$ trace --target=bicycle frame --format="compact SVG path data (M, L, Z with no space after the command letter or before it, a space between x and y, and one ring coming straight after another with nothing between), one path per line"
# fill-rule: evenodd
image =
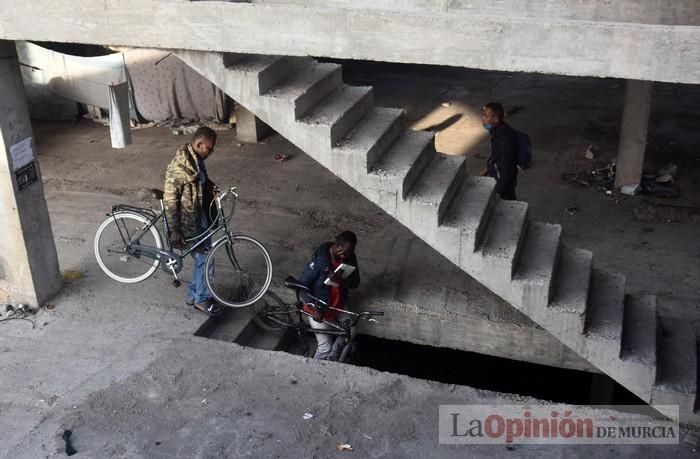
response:
M321 322L333 328L332 330L315 329L306 325L302 318L304 315L312 320L313 315L305 311L301 307L297 307L292 311L292 304L286 304L290 308L286 311L268 312L264 313L268 319L278 324L289 328L293 328L301 331L329 335L340 336L344 336L349 339L353 338L353 329L360 319L364 317L369 317L367 320L377 322L370 316L383 316L384 312L362 312L358 313L344 309L332 307L328 307L328 310L333 310L352 317L351 323L340 324L324 320ZM295 313L299 314L299 323L293 323L282 320L273 316L280 315L288 315L291 313ZM312 295L309 295L316 301L326 305L324 301Z
M216 196L217 217L204 232L192 238L185 240L185 242L197 241L192 246L182 251L179 255L173 252L172 244L169 236L170 232L170 227L165 210L163 200L159 199L160 213L156 214L153 210L125 205L118 205L113 207L111 213L107 215L112 217L127 250L132 250L140 255L142 254L150 258L159 260L166 259L165 266L161 266L162 269L173 274L176 278L183 266L182 259L200 247L221 230L225 232L225 237L229 239L232 237L221 201L229 192L236 197L235 188L230 189ZM133 236L123 234L115 215L121 211L129 211L137 213L147 218L149 222ZM164 235L159 232L164 238L167 249L160 249L156 247L134 244L162 219ZM234 254L230 253L231 261L238 267Z

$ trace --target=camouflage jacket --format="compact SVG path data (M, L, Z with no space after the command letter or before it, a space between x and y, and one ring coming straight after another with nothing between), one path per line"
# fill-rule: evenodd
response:
M189 143L179 148L175 156L167 168L164 189L164 197L165 211L171 230L177 229L187 238L197 235L201 232L198 222L198 215L201 210L207 211L208 204L211 200L212 181L201 184L199 178L200 171L196 154Z

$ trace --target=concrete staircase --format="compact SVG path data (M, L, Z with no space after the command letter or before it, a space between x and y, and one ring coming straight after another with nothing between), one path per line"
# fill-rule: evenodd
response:
M694 329L687 323L663 321L658 317L655 296L626 296L624 276L596 269L591 252L561 245L561 226L529 221L527 202L502 201L494 195L494 179L465 175L464 157L448 157L435 152L433 134L404 129L401 110L375 107L372 88L343 85L340 65L317 62L311 59L177 50L175 54L266 123L404 225L457 266L524 313L585 359L648 403L680 405L681 422L700 425L696 394L698 382L698 349Z

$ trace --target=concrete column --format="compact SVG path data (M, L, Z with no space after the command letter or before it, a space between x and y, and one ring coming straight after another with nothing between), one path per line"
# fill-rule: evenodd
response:
M640 184L647 140L647 132L653 85L652 81L626 80L626 92L623 113L615 183L617 188L627 185Z
M237 139L239 142L250 143L255 143L261 140L271 132L271 128L240 104L236 102L235 109L236 128L237 134Z
M41 177L26 99L20 73L14 41L0 40L0 220L3 226L0 241L0 271L4 272L9 291L9 301L40 307L60 289L62 281L47 207L43 192Z

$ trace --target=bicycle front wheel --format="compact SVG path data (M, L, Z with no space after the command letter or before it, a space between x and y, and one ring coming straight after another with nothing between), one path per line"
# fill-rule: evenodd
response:
M260 299L267 291L270 285L272 277L272 263L268 252L260 242L248 236L238 235L229 238L224 238L213 246L207 258L205 279L212 296L219 302L230 307L243 307L251 305Z
M99 266L110 278L123 283L137 283L149 278L157 269L159 265L159 260L147 257L132 249L130 245L134 244L162 248L161 236L153 225L145 233L143 229L151 222L145 217L133 212L120 212L109 217L101 224L96 233L94 243L94 252Z

